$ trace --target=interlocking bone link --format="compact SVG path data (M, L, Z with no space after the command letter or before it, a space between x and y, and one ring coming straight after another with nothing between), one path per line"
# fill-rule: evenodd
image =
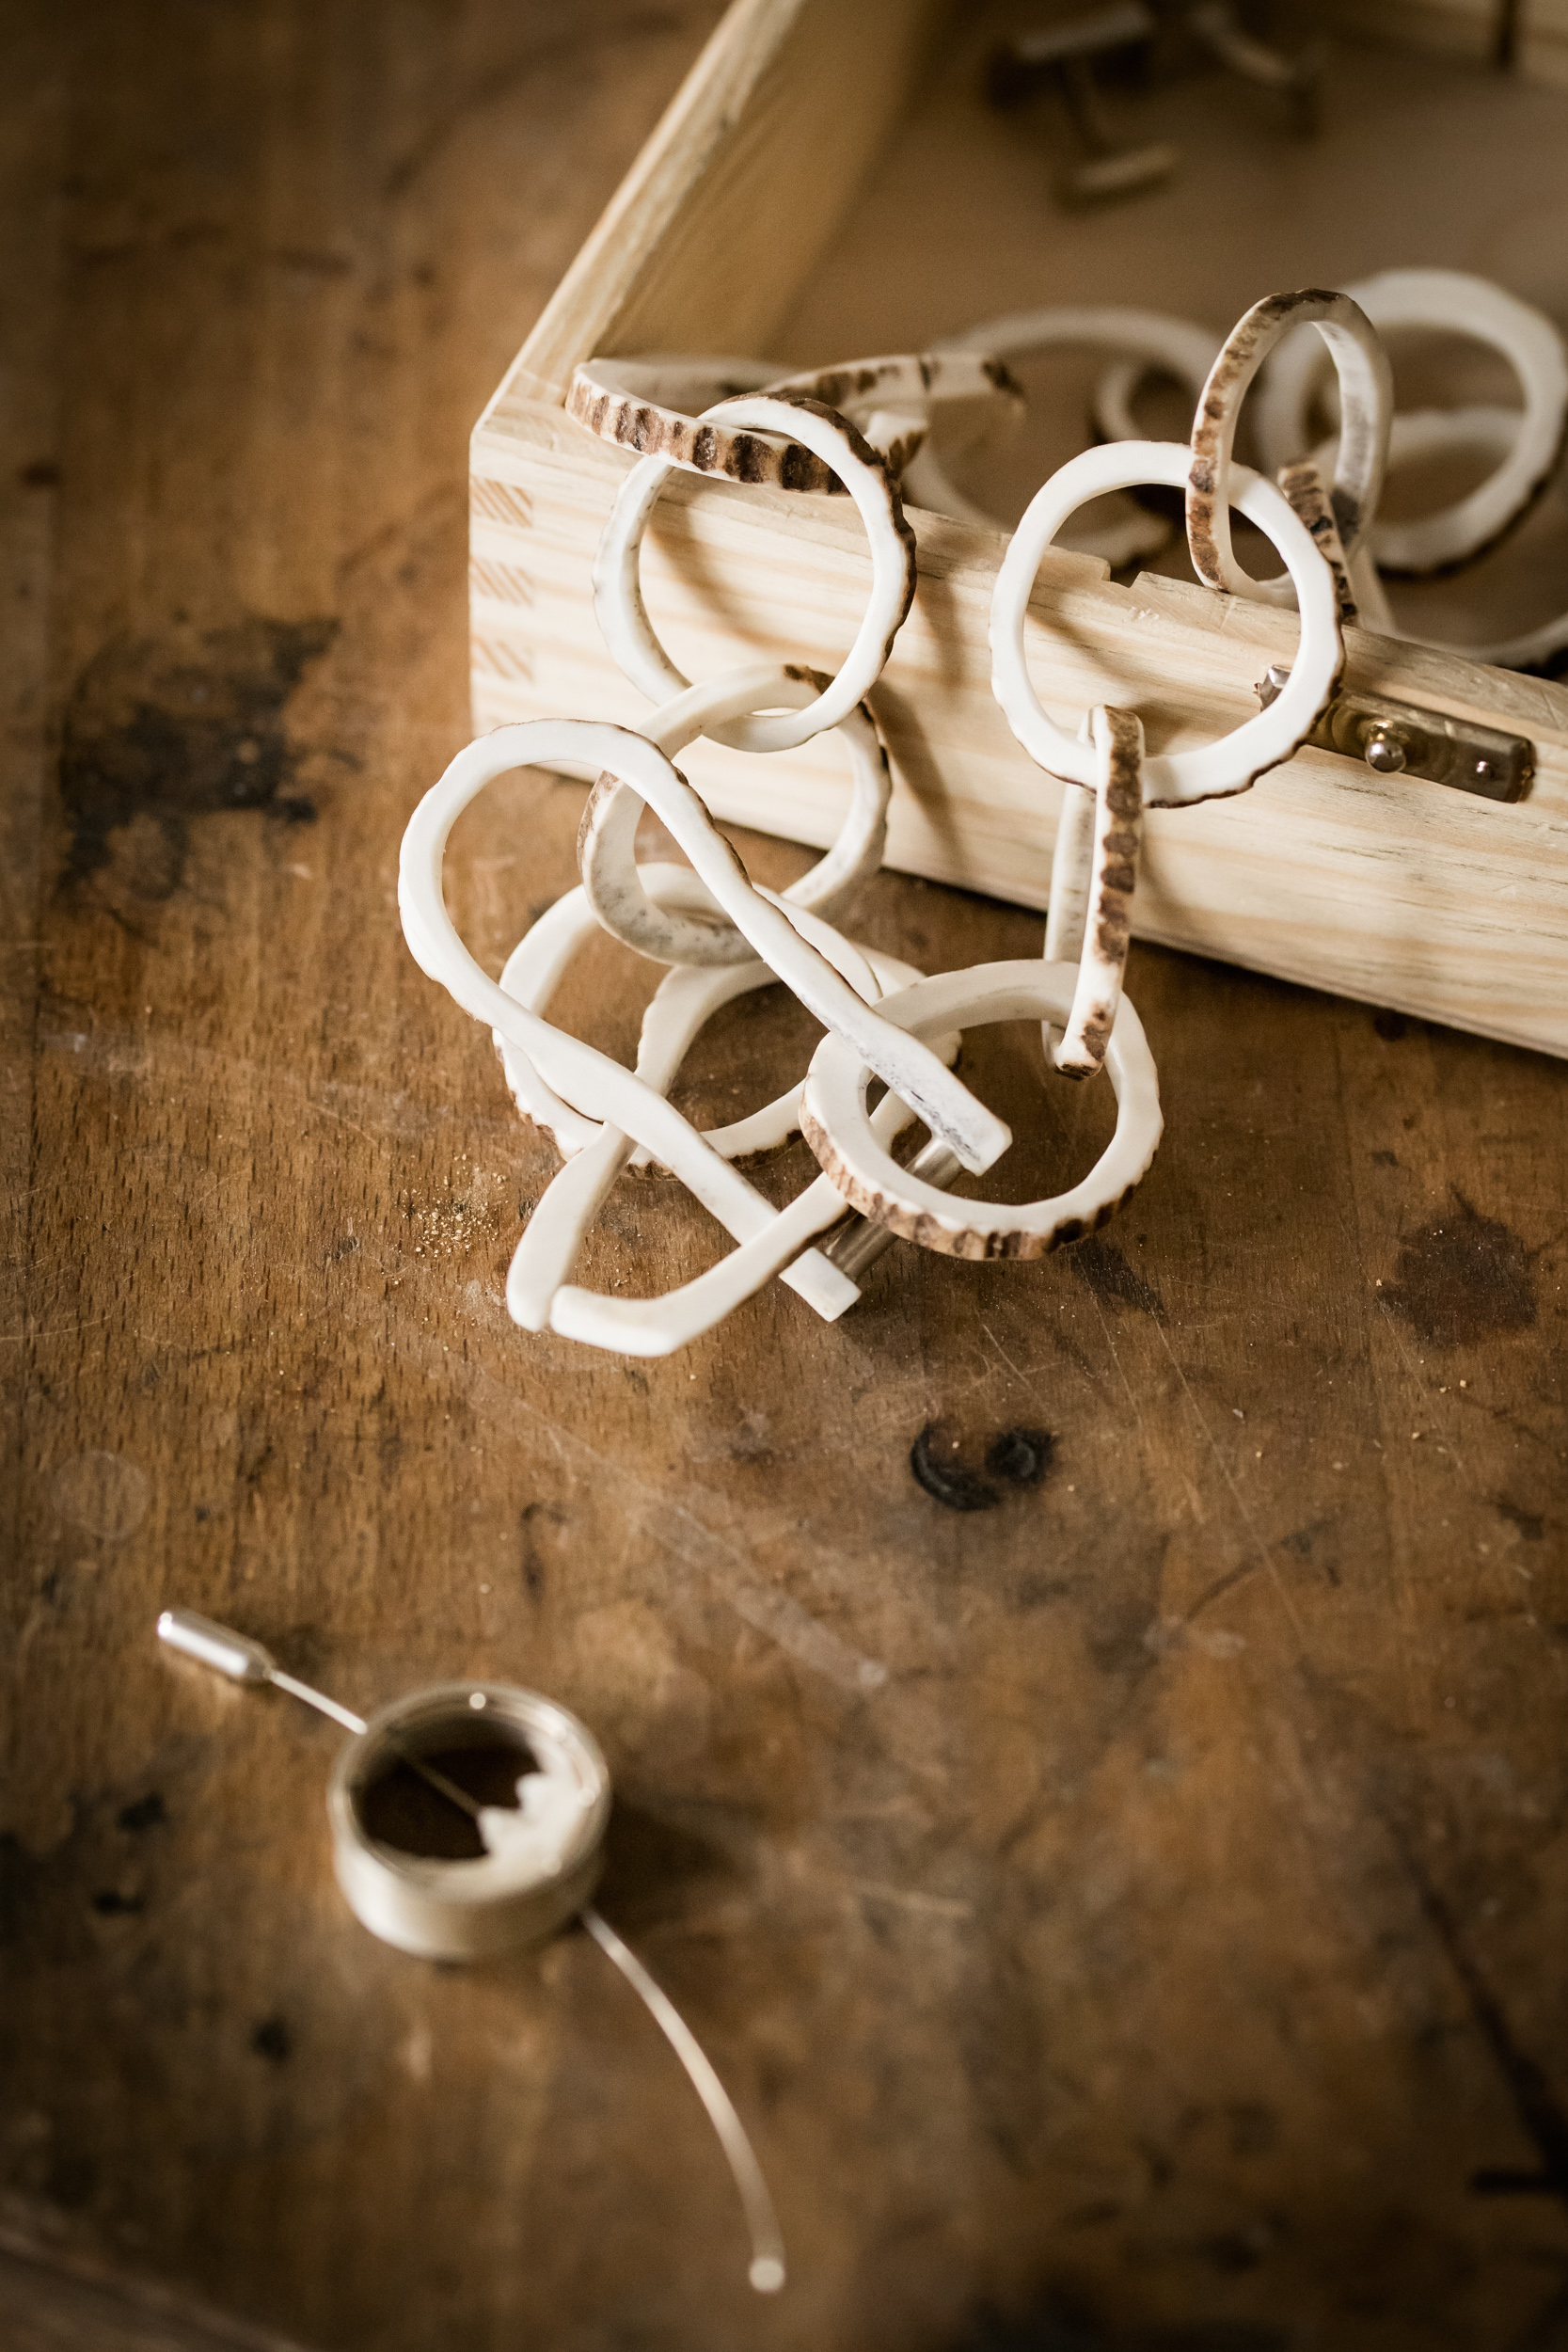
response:
M910 1104L973 1173L983 1172L1011 1141L1010 1131L951 1074L940 1056L879 1016L811 940L809 913L752 885L736 852L714 825L699 797L653 744L646 744L658 765L616 758L617 774L657 812L708 889L766 962L813 1014L832 1030L852 1039L885 1085Z
M640 877L634 846L643 803L632 789L609 774L598 780L585 806L578 837L578 860L584 889L603 928L643 955L667 963L713 964L750 961L756 951L705 893L695 907L682 914L651 899ZM886 751L868 707L861 703L835 728L849 751L852 798L837 840L818 864L783 893L786 901L833 922L882 860L891 785ZM802 707L819 699L831 682L818 672L757 667L729 672L691 688L645 720L639 730L673 758L719 722L772 707Z
M1131 389L1148 367L1174 374L1196 402L1221 342L1212 331L1167 314L1117 306L1083 306L1012 313L985 321L934 346L934 356L964 351L987 353L1000 362L1075 346L1124 354L1122 369L1108 371L1096 396L1095 421L1102 439L1143 437L1127 414ZM928 437L905 467L904 492L910 502L964 521L997 530L1003 522L957 488L948 476L942 453ZM1073 540L1074 550L1094 554L1117 566L1158 552L1171 537L1170 524L1160 516L1135 510L1113 520L1078 528ZM1103 409L1107 404L1114 413L1108 425Z
M824 459L794 439L710 420L705 413L718 403L765 389L779 374L778 363L703 355L651 355L644 357L596 356L576 367L565 403L567 414L597 437L644 456L659 456L684 471L801 493L827 494L840 487Z
M1022 391L1002 365L973 350L939 355L898 355L781 374L777 362L678 355L629 358L595 356L576 368L566 400L567 413L598 437L645 455L664 456L683 470L799 493L845 494L847 488L821 456L800 441L715 421L701 414L718 402L753 391L807 396L848 418L897 475L925 437L933 407L1002 398L1022 409Z
M1300 641L1290 681L1301 691L1286 708L1286 694L1229 733L1196 748L1145 755L1142 771L1145 806L1173 806L1241 792L1259 775L1289 759L1306 738L1336 686L1344 659L1333 577L1307 532L1276 486L1238 464L1229 469L1229 495L1241 512L1266 532L1287 563L1300 615ZM1097 755L1092 744L1069 734L1048 715L1029 675L1024 648L1025 617L1036 575L1060 527L1077 507L1103 491L1148 483L1181 487L1187 480L1192 452L1182 444L1123 441L1084 453L1060 469L1041 488L1022 518L996 578L990 621L993 691L1018 739L1040 767L1067 781L1093 787Z
M536 921L510 955L499 977L502 990L534 1012L544 1014L572 958L587 941L602 937L602 930L581 885L569 891ZM519 1049L496 1031L494 1041L509 1089L522 1116L550 1133L563 1159L592 1146L603 1132L603 1121L588 1119L560 1102ZM727 1159L736 1160L774 1150L799 1132L799 1086L746 1118L707 1133L708 1142ZM724 982L730 993L714 997L713 1009L735 994L772 982L776 977L758 960L742 966L679 967L666 977L653 1002L668 1009L676 1001L670 992L678 977L684 986ZM640 869L650 894L659 905L682 913L712 902L689 867L655 860ZM862 953L824 924L820 941L849 982L870 1002L883 992L877 972L891 960ZM653 1163L645 1146L633 1149L630 1165L642 1168Z
M1509 412L1511 433L1487 477L1461 498L1433 513L1398 520L1370 520L1372 552L1380 567L1396 576L1422 577L1457 568L1495 545L1516 526L1558 470L1568 423L1568 349L1552 319L1490 281L1466 273L1436 268L1390 270L1354 283L1346 291L1379 333L1420 328L1470 338L1490 345L1510 362L1521 385L1524 409ZM1312 444L1310 411L1321 355L1310 337L1293 337L1274 353L1258 388L1256 422L1259 444L1271 468L1304 454Z
M1243 315L1221 349L1199 398L1193 428L1185 501L1190 552L1200 580L1212 587L1259 601L1289 604L1295 584L1291 576L1260 582L1243 570L1233 552L1230 529L1232 451L1243 397L1264 358L1290 328L1311 323L1329 346L1340 381L1343 419L1330 501L1346 558L1351 560L1376 510L1386 467L1392 409L1392 382L1387 356L1377 330L1358 305L1343 293L1307 289L1267 296Z
M1360 613L1351 558L1346 555L1327 486L1328 475L1323 456L1316 456L1297 459L1279 469L1275 479L1289 504L1308 532L1333 575L1339 620L1342 627L1356 623ZM1364 533L1356 557L1365 562L1369 541Z
M958 1199L895 1162L876 1131L865 1103L871 1072L839 1038L825 1038L813 1059L802 1100L803 1133L832 1182L862 1215L932 1251L968 1259L1035 1258L1103 1224L1126 1200L1151 1166L1163 1130L1155 1066L1135 1010L1122 997L1104 1057L1117 1103L1117 1131L1088 1177L1063 1194L1023 1204ZM883 1013L926 1034L1011 1020L1065 1021L1079 981L1077 967L1026 960L984 965L923 980L883 1001Z
M846 1203L823 1175L778 1215L776 1223L692 1280L652 1299L611 1296L572 1284L569 1279L588 1229L633 1154L632 1139L607 1124L594 1143L561 1168L531 1215L513 1258L506 1287L508 1310L518 1323L631 1355L664 1355L713 1327L816 1236L844 1218ZM666 1093L699 1030L722 1005L774 979L766 965L677 969L667 974L645 1012L637 1062L638 1076ZM708 1136L713 1146L732 1154L800 1128L800 1086L759 1113ZM903 986L920 977L907 965L866 950L867 982L878 991ZM891 1094L879 1107L880 1129L890 1141L914 1116ZM853 1302L859 1290L846 1275L839 1304L811 1300L829 1319ZM944 1058L956 1057L959 1041L955 1034L938 1042Z
M833 411L802 396L756 395L718 403L704 418L750 428L791 433L832 466L859 508L870 544L873 576L867 609L851 650L828 689L801 709L744 718L712 728L715 739L739 750L768 752L798 748L817 733L843 721L877 682L915 593L915 543L887 466L848 422ZM641 544L654 506L673 468L672 460L657 455L642 459L625 479L600 541L594 564L594 611L608 648L626 676L657 705L686 692L690 685L660 644L645 609L640 580Z
M776 380L767 389L779 396L811 397L847 419L886 460L894 475L901 478L927 442L935 410L977 402L990 408L1001 399L1020 418L1026 404L1022 387L998 358L971 341L923 353L851 361L816 372L804 371Z
M537 765L594 775L612 764L658 787L664 773L689 793L660 753L643 739L610 723L555 720L505 726L466 747L417 806L404 837L399 869L399 904L405 938L418 964L475 1018L486 1023L522 1052L561 1099L579 1112L587 1105L648 1149L742 1245L770 1233L777 1213L658 1091L607 1055L560 1030L499 989L467 949L444 903L442 871L446 844L457 817L488 783L515 768ZM783 1278L829 1315L839 1311L844 1279L814 1250L806 1250Z
M1450 410L1405 412L1395 417L1390 447L1390 471L1437 456L1470 454L1497 466L1505 460L1516 438L1519 412L1483 405ZM1558 676L1568 646L1568 612L1505 638L1463 642L1437 639L1422 632L1417 642L1474 662ZM1365 547L1355 579L1365 625L1392 636L1410 638L1416 633L1402 627L1390 607L1379 575Z
M1098 758L1088 888L1077 979L1064 1036L1052 1056L1057 1071L1079 1080L1095 1074L1102 1066L1120 999L1132 929L1132 914L1141 834L1144 734L1141 720L1132 711L1097 707L1091 716L1091 739Z

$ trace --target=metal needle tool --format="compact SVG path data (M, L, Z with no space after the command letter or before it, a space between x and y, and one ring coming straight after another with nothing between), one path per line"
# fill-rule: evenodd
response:
M663 1990L594 1907L589 1905L580 1914L585 1928L644 2004L673 2050L705 2107L731 2169L752 2242L749 2283L759 2293L776 2293L785 2282L784 2248L768 2189L741 2121L705 2053ZM366 1720L282 1669L263 1645L189 1610L164 1610L156 1624L160 1641L238 1683L270 1684L318 1711L356 1736L367 1731ZM477 1821L483 1808L471 1795L417 1754L399 1745L397 1753L433 1788Z

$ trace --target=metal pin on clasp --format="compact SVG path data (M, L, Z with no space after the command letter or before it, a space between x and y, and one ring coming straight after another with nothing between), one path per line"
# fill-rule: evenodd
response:
M1390 697L1340 689L1331 696L1306 739L1310 745L1361 761L1376 774L1433 783L1499 803L1514 803L1527 795L1536 771L1536 745L1528 739ZM1256 687L1264 707L1277 698L1291 675L1288 667L1275 663Z

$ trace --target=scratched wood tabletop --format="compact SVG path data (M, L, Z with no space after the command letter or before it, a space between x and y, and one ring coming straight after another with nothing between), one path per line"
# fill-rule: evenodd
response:
M1160 1059L1168 1136L1151 1179L1107 1233L1035 1266L966 1266L898 1247L832 1328L776 1286L685 1355L641 1365L518 1333L501 1304L506 1257L554 1157L511 1113L488 1040L413 967L393 906L401 826L466 732L465 437L512 353L718 14L712 0L93 4L78 10L10 8L3 144L5 711L6 1754L0 1825L0 2341L7 2352L295 2344L319 2352L813 2346L813 2352L1546 2352L1568 2344L1568 1502L1564 1493L1565 1096L1560 1064L1153 949L1134 948L1128 982ZM786 2293L752 2297L734 2195L694 2097L646 2015L580 1932L499 1967L439 1971L372 1942L333 1887L323 1796L336 1735L295 1708L180 1668L151 1639L171 1601L236 1622L355 1708L457 1674L529 1682L577 1708L604 1742L619 1794L601 1902L693 2022L752 2128L790 2247ZM456 839L453 906L491 970L569 878L581 788L519 776ZM1045 1083L1025 1037L988 1036L965 1065L1020 1130L1019 1198L1084 1167L1108 1129L1103 1092ZM1037 917L885 876L852 928L929 969L1037 951ZM713 1231L671 1181L626 1180L587 1257L587 1279L634 1289L710 1261ZM810 1030L770 997L716 1022L679 1099L712 1119L784 1084ZM626 1052L649 974L605 942L572 983L567 1016ZM805 857L753 839L752 869L777 884ZM800 1146L762 1174L782 1198L808 1166Z

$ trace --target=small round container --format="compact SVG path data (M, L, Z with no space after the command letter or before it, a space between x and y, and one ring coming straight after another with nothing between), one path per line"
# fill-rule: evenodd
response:
M419 1957L452 1961L482 1960L542 1939L585 1906L597 1880L610 1805L609 1771L597 1743L578 1718L539 1692L463 1681L409 1693L380 1709L340 1753L329 1783L327 1804L338 1882L356 1916L380 1939ZM377 1790L417 1757L451 1775L452 1760L473 1752L502 1776L542 1772L573 1800L562 1830L542 1852L536 1841L458 1858L404 1850L373 1833ZM453 1806L457 1825L472 1820Z

